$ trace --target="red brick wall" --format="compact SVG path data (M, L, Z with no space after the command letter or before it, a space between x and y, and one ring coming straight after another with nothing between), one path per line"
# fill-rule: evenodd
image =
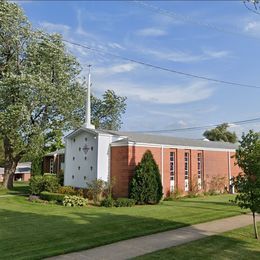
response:
M163 191L165 197L170 194L170 153L171 151L175 152L175 187L184 192L184 177L185 173L184 168L184 156L185 152L190 152L189 179L189 184L193 182L197 183L198 169L198 153L202 153L202 184L205 183L204 189L207 190L211 179L213 176L226 177L226 185L228 188L228 152L222 151L212 151L190 150L166 148L163 148ZM140 162L145 151L150 150L152 153L159 167L160 172L162 172L162 147L147 147L125 146L123 147L111 147L111 177L116 179L116 182L113 191L115 197L127 197L129 190L129 184L133 176L136 165ZM234 166L235 159L232 157L230 165L232 176L238 175L239 171L238 166Z
M31 176L31 174L30 173L27 173L23 174L23 181L29 181L29 180Z

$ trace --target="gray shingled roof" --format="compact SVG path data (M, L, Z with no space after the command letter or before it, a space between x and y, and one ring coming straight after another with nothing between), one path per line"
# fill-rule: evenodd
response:
M65 153L65 149L63 148L64 149L60 149L53 152L51 152L45 155L46 156L54 156L56 154L60 155L58 154L64 154Z
M195 139L183 138L168 136L145 134L130 132L115 132L115 134L123 136L127 136L127 139L129 141L142 143L157 144L173 145L182 146L188 146L197 147L208 148L229 149L237 149L238 145L239 144L235 144L223 142L218 142L199 140ZM123 143L127 140L120 140L116 142L118 143Z
M99 133L115 135L124 137L126 138L113 142L116 143L120 143L124 144L128 142L128 141L133 142L153 144L158 144L171 145L191 147L211 148L222 149L237 149L239 144L235 144L223 142L219 142L207 141L195 139L186 138L182 138L170 136L156 135L139 133L135 132L113 131L109 130L93 129L90 130L83 127L70 134L69 136L71 136L79 130L83 130L82 131L86 130L99 134Z

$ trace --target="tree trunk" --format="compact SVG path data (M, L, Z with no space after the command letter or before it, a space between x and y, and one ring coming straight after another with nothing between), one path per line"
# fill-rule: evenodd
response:
M3 186L8 189L12 189L13 187L13 181L16 169L16 167L18 163L19 162L7 162L5 165L4 171L4 175Z
M255 238L258 239L259 239L258 236L257 223L256 224L255 212L253 212L253 220L254 228Z
M13 187L13 182L14 176L16 169L18 163L21 158L21 156L19 155L14 156L14 151L12 145L7 137L4 137L4 148L5 156L4 175L3 186L8 189L12 189Z

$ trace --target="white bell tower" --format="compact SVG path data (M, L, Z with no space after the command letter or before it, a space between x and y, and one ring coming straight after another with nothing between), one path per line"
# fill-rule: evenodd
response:
M90 71L91 65L88 65L89 69L88 78L87 91L86 108L85 120L84 127L88 128L89 129L95 129L95 126L91 124L91 75Z

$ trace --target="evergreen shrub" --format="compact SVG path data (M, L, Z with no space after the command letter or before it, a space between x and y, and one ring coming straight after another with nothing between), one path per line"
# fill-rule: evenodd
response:
M141 162L136 166L135 173L132 180L130 184L130 190L129 197L134 200L139 204L158 204L161 199L163 195L162 190L161 176L160 175L158 166L156 163L150 150L147 150L143 156Z

